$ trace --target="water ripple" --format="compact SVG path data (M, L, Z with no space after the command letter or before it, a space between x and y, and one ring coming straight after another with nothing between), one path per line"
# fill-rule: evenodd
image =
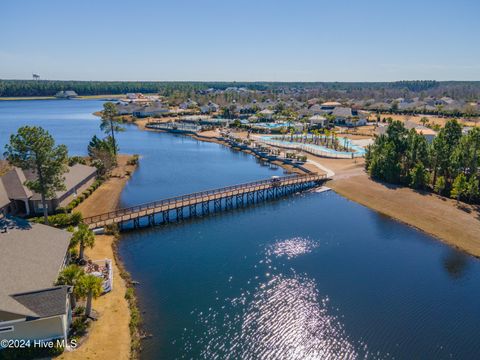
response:
M360 356L350 342L341 324L335 316L329 313L328 304L328 297L320 298L315 281L305 276L293 273L293 276L280 275L272 275L258 285L253 293L243 292L239 297L227 299L227 306L220 311L210 309L207 313L197 313L199 322L206 328L202 336L185 334L185 357L190 357L189 350L197 346L201 347L200 358L209 359L355 359Z
M318 246L318 243L312 240L307 238L298 237L294 237L289 239L278 241L273 244L267 248L267 255L270 256L282 257L283 256L289 259L305 254L309 253Z

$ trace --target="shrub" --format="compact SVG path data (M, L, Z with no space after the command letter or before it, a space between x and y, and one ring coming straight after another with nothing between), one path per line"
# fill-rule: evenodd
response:
M134 155L127 161L127 165L137 165L139 160L139 156L140 155L136 154Z
M134 289L130 287L128 288L127 289L125 294L125 298L127 301L131 301L135 299Z
M114 235L117 239L119 236L119 229L117 224L109 224L111 225L106 225L104 228L105 234L110 235Z
M73 313L75 314L73 315L79 316L83 314L84 314L85 310L85 307L81 305L80 305L75 308ZM78 320L82 320L80 319L75 319ZM73 325L72 323L72 327L73 329Z
M81 317L74 319L71 326L71 331L72 335L81 335L85 334L87 329L88 329L88 324L85 318Z
M79 212L73 212L71 215L71 224L75 226L81 223L83 219L83 217L81 213Z

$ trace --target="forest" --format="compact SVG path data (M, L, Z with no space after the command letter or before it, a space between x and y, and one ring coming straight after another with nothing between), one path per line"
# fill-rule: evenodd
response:
M256 91L268 91L274 93L284 93L309 94L313 96L324 93L330 97L338 97L347 96L354 99L365 99L372 98L381 99L402 96L406 97L421 96L447 96L461 100L478 100L480 96L480 82L470 81L459 81L439 82L430 80L385 82L186 82L120 81L71 81L49 80L0 80L0 97L54 96L60 90L72 90L81 95L103 95L124 94L128 92L157 93L168 96L176 92L191 94L200 91L210 89L224 90L229 87L242 87Z
M392 121L388 127L386 134L378 136L373 144L367 150L365 167L370 176L375 179L389 183L406 185L413 188L433 191L441 195L448 196L457 200L472 203L480 203L479 171L480 165L480 128L476 127L472 128L466 135L462 135L462 126L454 119L448 121L431 143L428 143L424 136L417 133L415 129L407 130L400 121Z

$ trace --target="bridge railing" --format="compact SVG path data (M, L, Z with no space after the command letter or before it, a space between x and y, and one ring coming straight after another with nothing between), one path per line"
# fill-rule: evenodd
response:
M232 196L240 193L240 190L272 187L274 183L277 186L283 186L298 183L303 183L313 181L318 181L326 179L326 175L291 175L273 179L269 179L246 183L208 190L173 197L157 201L137 205L89 217L83 219L84 223L91 224L132 214L163 207L170 205L178 205L179 203L186 204L183 206L188 206L188 202L194 200L208 198L219 194L232 193Z

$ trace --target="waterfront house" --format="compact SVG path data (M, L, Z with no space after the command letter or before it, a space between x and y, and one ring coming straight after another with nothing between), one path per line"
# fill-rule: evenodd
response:
M25 221L3 218L0 222L0 252L1 256L0 267L1 280L0 293L0 339L50 340L57 339L66 340L71 320L71 309L69 299L70 288L66 286L53 286L60 272L67 262L67 254L71 236L69 232L40 224L31 224Z
M78 95L75 91L69 90L65 91L60 91L55 94L55 98L56 97L60 99L69 99L78 97Z
M5 213L9 213L23 215L43 214L43 205L41 199L41 195L33 192L24 185L27 180L33 180L37 178L35 172L14 167L10 170L0 177L0 182L2 185L0 188L0 199L5 197L5 192L10 202L8 206L3 207ZM64 181L66 190L57 192L53 198L47 200L47 205L49 213L53 213L58 207L64 207L80 193L88 188L94 182L97 171L95 167L88 166L80 164L76 164L70 167L64 175Z
M164 105L159 101L157 101L145 106L137 107L132 113L133 116L138 117L150 117L161 116L165 114L169 113L169 109L162 106Z

